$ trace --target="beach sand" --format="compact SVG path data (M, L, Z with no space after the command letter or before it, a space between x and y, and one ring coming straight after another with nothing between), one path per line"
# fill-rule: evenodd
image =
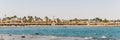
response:
M71 37L60 37L50 36L46 36L34 35L17 35L5 34L1 34L0 40L78 40L76 39L80 40L84 40L84 38Z
M120 39L117 39L107 38L103 36L102 38L99 38L95 39L97 38L87 37L82 38L78 37L62 37L50 36L46 36L34 35L17 35L5 34L0 34L1 38L0 36L0 40L120 40Z

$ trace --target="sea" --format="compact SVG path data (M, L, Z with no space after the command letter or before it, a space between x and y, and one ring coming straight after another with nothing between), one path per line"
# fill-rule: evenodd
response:
M21 26L23 27L1 27L0 30L0 34L10 34L21 35L25 34L23 35L33 35L48 36L63 37L75 37L86 38L86 39L90 37L94 39L100 39L101 38L103 40L102 38L105 38L103 39L107 38L106 40L108 39L109 40L108 38L110 38L111 40L115 40L120 38L120 26L25 26L27 27Z

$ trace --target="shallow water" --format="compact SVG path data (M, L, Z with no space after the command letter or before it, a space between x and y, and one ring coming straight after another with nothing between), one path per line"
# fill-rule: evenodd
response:
M111 38L120 38L120 27L96 27L82 26L74 26L76 27L72 26L73 27L69 26L68 27L66 26L67 27L60 26L56 26L58 27L54 26L44 27L46 26L39 27L37 26L35 27L23 27L19 28L21 27L7 28L0 28L0 34L17 34L21 35L19 34L33 35L37 35L50 36L48 35L52 36L56 36L69 37L84 37L82 38L87 37L91 37L100 38L101 36L105 36Z

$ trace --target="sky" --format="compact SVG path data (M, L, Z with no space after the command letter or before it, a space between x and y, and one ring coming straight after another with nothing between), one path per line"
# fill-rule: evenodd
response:
M105 19L103 18L110 19L120 19L120 0L0 0L0 18L6 17L4 16L6 13L6 16L10 16L17 15L18 17L29 16L37 16L43 18L45 16L49 16L47 17L53 18L54 15L56 19L57 18L68 19L77 18L86 19L86 18L88 19L97 17L101 18Z

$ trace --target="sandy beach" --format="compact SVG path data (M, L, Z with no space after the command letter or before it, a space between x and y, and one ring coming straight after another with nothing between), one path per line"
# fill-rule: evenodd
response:
M1 38L0 36L0 40L120 40L120 39L106 38L108 37L103 36L100 38L87 37L82 37L84 38L78 37L62 37L50 36L46 36L34 35L18 35L6 34L0 34Z
M60 37L50 36L46 36L34 35L15 35L5 34L1 34L1 38L0 39L3 40L1 39L6 40L76 40L76 39L80 40L84 40L84 38L71 37ZM24 37L23 38L23 36L24 36Z
M25 26L0 26L0 28L16 28L29 27L44 27L42 26L47 27L120 27L120 25L29 25Z

